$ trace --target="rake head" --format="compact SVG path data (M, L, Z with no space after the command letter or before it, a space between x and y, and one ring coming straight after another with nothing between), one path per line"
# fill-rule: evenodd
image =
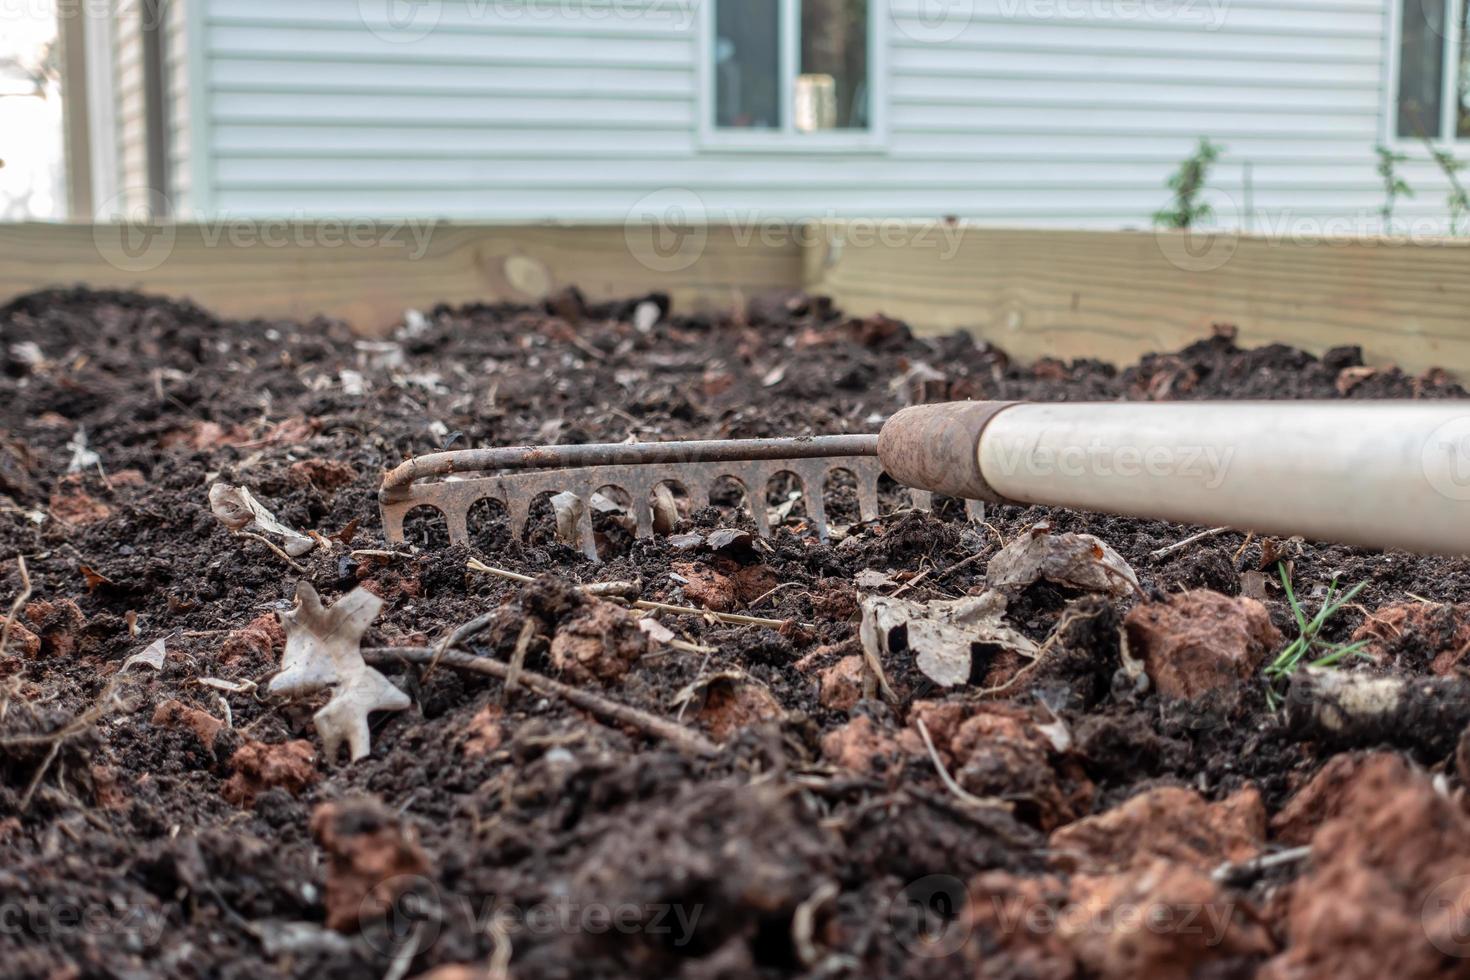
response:
M718 481L733 480L743 488L759 535L769 537L771 529L764 505L764 491L771 478L789 472L801 483L811 525L823 541L830 532L823 492L832 473L844 470L854 476L861 520L874 520L878 515L878 484L884 470L877 457L877 435L773 439L503 448L440 453L413 458L386 474L379 497L386 538L394 544L404 541L404 518L411 510L427 505L445 516L451 545L469 541L468 516L473 505L485 499L498 501L508 513L512 535L519 538L528 520L532 502L543 493L572 493L582 502L576 530L584 554L597 559L591 517L592 494L611 487L631 499L637 537L650 537L655 529L650 497L658 484L679 483L697 500L708 500ZM933 505L930 493L910 490L913 506L927 511ZM983 503L966 501L971 519L983 519Z

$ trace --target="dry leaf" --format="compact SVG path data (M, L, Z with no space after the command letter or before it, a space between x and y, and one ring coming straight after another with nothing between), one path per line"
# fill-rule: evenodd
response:
M116 584L111 579L87 565L80 565L79 570L83 577L86 585L87 590L90 594L103 585L112 586Z
M281 671L269 682L267 693L298 697L330 688L334 691L331 700L313 716L327 759L335 761L341 743L347 742L352 762L367 756L371 751L368 715L375 711L396 711L408 708L411 699L363 660L360 650L361 637L382 609L383 600L360 586L328 608L324 608L315 589L304 580L297 585L297 607L280 617L287 636Z
M860 637L866 652L873 656L912 651L917 668L936 683L946 687L967 683L970 677L975 647L993 645L1032 658L1038 655L1038 647L1029 639L1006 624L1003 619L1007 604L1005 596L995 591L983 595L952 600L923 603L881 596L871 596L863 599Z
M1048 525L1040 524L1010 543L991 559L987 567L987 583L992 588L1021 589L1041 579L1074 589L1106 593L1121 597L1129 596L1139 589L1135 572L1119 554L1095 536L1075 533L1052 534Z
M166 654L165 639L161 638L142 651L127 658L118 672L125 672L131 667L139 664L150 667L155 670L161 670L164 665Z
M279 537L283 540L283 548L292 558L303 556L315 546L314 540L282 524L244 487L236 487L221 482L213 484L209 490L209 499L212 512L232 532L250 530Z
M655 643L666 644L676 639L676 635L669 629L661 623L651 618L645 617L637 620L638 628L643 632Z
M750 532L739 529L719 529L710 533L705 540L706 545L712 550L716 551L746 548L750 547L754 539Z
M680 513L676 499L670 487L666 484L659 484L653 488L651 503L653 528L658 535L668 535L680 520Z
M580 497L571 492L563 491L549 498L555 518L557 540L562 544L575 548L580 545L579 525L584 512L584 506Z
M863 569L856 574L855 581L857 587L866 590L874 590L893 587L898 584L889 574L875 569Z
M67 468L67 473L76 473L100 464L100 455L88 447L86 432L83 427L78 426L71 440L66 444L66 448L73 452Z

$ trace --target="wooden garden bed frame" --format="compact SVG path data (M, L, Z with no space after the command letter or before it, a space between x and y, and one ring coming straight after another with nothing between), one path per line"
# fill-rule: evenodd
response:
M595 301L666 290L680 310L729 309L758 294L799 289L826 294L851 315L886 313L928 333L966 329L1022 359L1091 357L1125 363L1148 351L1171 350L1208 334L1213 324L1234 324L1243 346L1281 342L1319 353L1338 345L1360 345L1370 363L1394 363L1411 372L1440 367L1470 377L1470 240L1329 239L1285 241L1243 235L959 228L941 223L836 222L813 225L679 229L665 250L650 250L651 229L625 225L433 225L416 239L393 222L278 222L258 221L128 228L119 225L0 224L0 300L47 286L126 288L188 298L223 316L306 319L319 314L344 319L366 335L380 335L400 321L406 309L478 301L532 301L570 284Z

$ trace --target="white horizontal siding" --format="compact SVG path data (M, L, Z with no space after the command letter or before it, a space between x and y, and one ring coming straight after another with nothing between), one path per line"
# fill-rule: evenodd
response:
M973 0L964 23L936 25L920 16L922 0L891 0L886 33L888 142L879 152L719 152L699 145L698 26L685 1L645 5L646 16L588 15L597 5L571 5L562 16L533 15L491 0L443 0L436 29L406 44L386 23L363 21L358 0L202 0L203 65L214 209L240 215L292 213L391 214L513 220L622 220L642 197L664 188L697 192L710 218L736 220L854 215L913 217L955 215L982 223L1138 227L1169 200L1164 182L1201 135L1227 146L1209 192L1222 221L1243 224L1249 199L1255 225L1335 218L1367 226L1382 200L1372 152L1382 126L1388 0L1155 0ZM1399 206L1405 221L1443 214L1443 181L1432 169L1410 164L1404 173L1420 193Z

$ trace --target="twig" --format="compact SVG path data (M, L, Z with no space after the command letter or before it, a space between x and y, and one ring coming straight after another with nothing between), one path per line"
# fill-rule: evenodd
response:
M1002 801L978 797L968 792L956 782L944 765L938 754L925 723L921 717L914 717L915 724L933 764L946 788L958 799L969 805L981 808L1011 810L1010 806Z
M1211 877L1216 883L1242 885L1247 884L1273 868L1307 859L1311 854L1312 848L1308 846L1299 846L1271 854L1265 854L1240 862L1224 862L1212 872Z
M718 621L735 625L749 625L780 629L787 621L719 612L688 606L681 606L639 599L629 602L634 608L713 618ZM527 584L535 581L534 577L487 565L471 557L465 566L471 570L488 574L511 581ZM588 594L596 596L617 595L633 584L625 582L609 582L578 585L579 589ZM814 628L811 624L798 623L799 627Z
M641 581L611 581L609 582L578 584L578 588L586 594L598 597L619 596L635 600L641 591ZM487 565L475 558L470 558L466 563L469 570L490 574L511 581L527 584L535 582L534 577Z
M727 613L722 613L690 606L681 606L646 600L639 600L632 603L635 608L711 618L724 623L736 625L751 625L779 629L786 625L787 621ZM797 623L797 625L812 628L811 624Z
M20 592L11 604L3 629L0 629L0 656L3 656L10 637L12 626L22 608L32 594L32 585L24 555L18 555L17 562L22 587Z
M23 813L27 811L33 795L39 787L45 774L58 755L62 744L59 740L51 744L51 746L45 758L35 772L17 806L18 811Z
M927 578L932 577L936 583L944 580L953 574L977 563L989 555L984 551L978 551L959 562L939 572L935 572L931 569L925 571L901 586L893 593L893 597L899 597L919 584Z
M1051 634L1038 650L1034 658L1003 684L974 692L977 697L988 697L1003 693L1011 688L1041 664L1047 654L1059 641L1066 629L1076 622L1094 619L1101 615L1101 611L1086 615L1073 612L1062 617Z
M531 671L522 670L517 681L538 695L559 698L604 720L630 726L694 755L709 756L718 753L718 747L702 735L683 726L584 689L571 686ZM452 668L481 674L505 681L510 675L510 666L499 661L455 651L446 651L439 659L444 665ZM431 648L392 647L363 649L362 653L369 664L390 665L397 662L425 665L435 660L436 649Z
M835 882L827 881L818 887L814 893L798 905L792 920L791 928L793 944L803 965L809 968L815 967L821 961L821 953L815 940L815 916L817 911L837 897L840 892L839 886Z
M1247 534L1239 549L1233 554L1232 563L1238 563L1246 550L1254 539L1255 532L1250 530Z
M306 574L306 569L299 564L284 551L266 538L253 532L243 531L237 531L236 536L253 539L263 544L296 571L302 574Z
M1163 558L1182 550L1191 545L1219 536L1232 530L1230 527L1215 527L1188 537L1171 545L1150 552L1150 557L1156 559Z
M427 666L422 679L427 680L432 674L444 652L453 647L460 645L489 627L498 617L500 610L497 608L465 623L455 629L436 645L436 659Z
M524 621L518 636L504 684L504 693L507 700L513 693L523 670L530 643L535 634L536 626L536 620L528 616Z

